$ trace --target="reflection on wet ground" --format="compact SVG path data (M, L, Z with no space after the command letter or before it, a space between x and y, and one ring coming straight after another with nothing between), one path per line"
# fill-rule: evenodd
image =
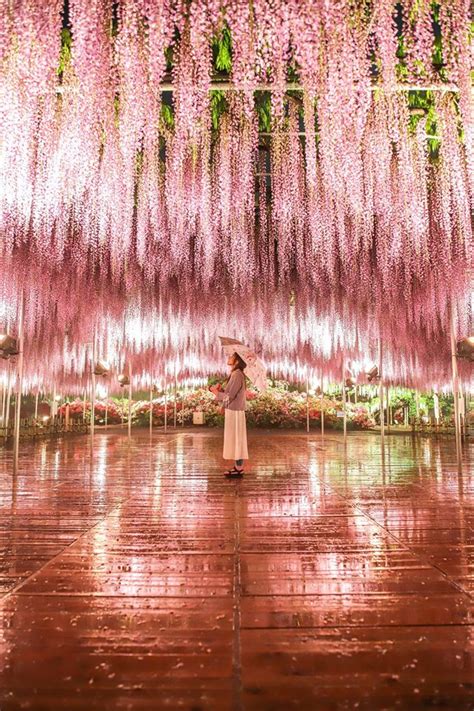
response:
M227 481L222 477L221 431L175 431L168 434L135 433L130 444L123 433L97 433L92 460L88 437L24 445L18 475L12 476L11 452L0 453L0 710L50 711L156 710L160 709L274 711L293 709L474 709L473 605L474 583L474 482L471 445L466 448L463 475L458 475L452 440L390 436L382 459L378 435L352 434L345 448L341 437L282 433L250 433L252 459L244 481Z

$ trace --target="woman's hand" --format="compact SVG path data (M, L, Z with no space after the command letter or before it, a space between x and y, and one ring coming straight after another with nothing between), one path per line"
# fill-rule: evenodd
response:
M215 396L220 389L220 385L218 384L216 384L210 387L210 390Z

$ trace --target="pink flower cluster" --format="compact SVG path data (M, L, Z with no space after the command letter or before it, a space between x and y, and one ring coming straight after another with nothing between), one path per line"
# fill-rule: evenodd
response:
M4 3L0 45L0 260L5 279L0 284L1 302L17 305L4 324L17 320L20 293L26 295L27 374L40 370L44 378L88 388L93 333L102 349L121 354L117 369L129 358L144 379L165 368L152 362L154 353L183 362L191 354L205 364L217 361L216 335L230 323L249 340L258 338L275 372L284 372L289 362L340 374L343 350L373 358L375 338L382 336L395 378L417 377L427 363L441 382L449 368L448 333L452 313L459 336L471 326L472 210L474 203L474 116L471 92L468 1L450 0L439 4L443 67L434 66L433 3L388 0L316 2L312 0L123 0L70 0L71 57L60 59L63 2L56 0ZM213 41L226 29L232 37L232 70L223 78L231 90L219 93L214 86ZM433 114L414 123L407 87L412 84L436 86ZM139 320L168 325L177 313L180 321L155 341L139 342L125 324ZM323 347L309 324L326 317L336 323ZM271 113L264 131L259 111L262 89L271 93ZM433 124L437 132L435 161L427 153ZM211 108L218 101L225 107L217 119ZM399 61L401 31L405 58Z

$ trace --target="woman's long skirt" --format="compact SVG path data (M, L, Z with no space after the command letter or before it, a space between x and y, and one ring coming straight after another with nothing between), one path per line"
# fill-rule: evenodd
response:
M245 411L236 411L225 409L224 436L224 441L223 458L231 460L248 459L247 437Z

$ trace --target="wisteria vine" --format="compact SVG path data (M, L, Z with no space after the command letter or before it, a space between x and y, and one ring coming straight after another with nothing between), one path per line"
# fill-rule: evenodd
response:
M92 321L107 310L105 293L121 310L127 307L126 290L139 295L146 311L156 307L156 298L198 318L193 298L206 303L236 295L259 306L294 290L307 311L316 303L321 312L342 316L349 309L394 334L397 329L387 326L387 312L408 327L431 333L446 329L454 307L461 325L469 324L472 268L472 207L474 203L474 120L471 79L469 0L428 1L354 0L315 3L311 0L120 0L70 0L67 18L60 0L28 0L0 5L0 254L11 278L29 292L28 306L45 322L55 322L68 283L76 294L91 288L97 293L97 314L91 309ZM25 264L38 264L37 278L56 285L54 300L24 275Z

